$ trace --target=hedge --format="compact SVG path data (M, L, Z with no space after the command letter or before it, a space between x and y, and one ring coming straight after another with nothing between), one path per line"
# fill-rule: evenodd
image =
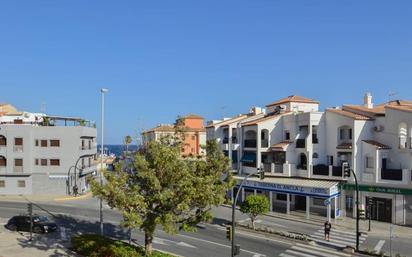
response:
M71 238L72 248L76 253L89 257L144 257L145 255L144 248L131 245L125 242L118 240L114 240L109 238L94 234L85 234L83 235L76 235ZM163 253L157 251L153 251L152 257L175 257L175 256Z

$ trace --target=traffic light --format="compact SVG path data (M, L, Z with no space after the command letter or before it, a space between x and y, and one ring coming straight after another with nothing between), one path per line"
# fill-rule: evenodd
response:
M359 213L358 214L360 219L365 219L366 218L365 211L364 209L359 209Z
M368 205L371 206L373 205L373 198L368 198Z
M232 239L232 227L231 225L227 225L226 228L226 237L230 242Z
M260 180L264 180L265 176L265 173L263 169L261 169L259 174Z
M348 162L344 162L343 164L342 162L342 166L344 177L350 177L350 168Z

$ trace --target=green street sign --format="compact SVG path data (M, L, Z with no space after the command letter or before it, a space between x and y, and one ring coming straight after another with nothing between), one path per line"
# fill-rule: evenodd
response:
M411 195L412 195L412 189L400 188L395 188L385 187L366 185L359 185L359 191L368 192L384 193L391 194ZM356 186L353 184L342 184L340 189L349 190L356 190Z

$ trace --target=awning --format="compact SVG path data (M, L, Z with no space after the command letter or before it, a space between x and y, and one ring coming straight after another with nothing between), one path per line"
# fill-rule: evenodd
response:
M270 147L272 151L286 151L287 147L293 142L286 140L284 141L282 141L276 144L271 145L271 147Z
M256 154L255 154L248 153L244 154L241 160L241 162L250 162L248 163L256 162Z
M335 196L339 195L339 182L335 181L327 180L303 179L286 177L266 177L263 181L256 177L252 177L247 179L243 186L245 188L261 190L277 192L282 193L288 193L296 195L309 196L320 198L331 198ZM233 177L238 181L238 185L240 184L244 177L238 176Z

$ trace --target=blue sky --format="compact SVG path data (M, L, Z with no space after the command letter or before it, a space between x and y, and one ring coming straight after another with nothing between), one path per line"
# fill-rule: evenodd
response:
M22 110L39 111L42 102L46 103L46 113L82 117L99 121L100 106L99 89L104 86L110 89L106 99L106 143L120 143L125 134L135 135L137 129L152 127L159 123L172 122L178 114L196 113L210 119L233 115L245 111L252 105L261 106L288 95L297 94L320 100L322 108L349 103L361 103L365 91L371 91L375 102L387 101L389 91L399 92L397 98L412 99L412 1L335 1L216 0L198 1L91 1L72 0L14 1L0 1L0 101L12 103Z

